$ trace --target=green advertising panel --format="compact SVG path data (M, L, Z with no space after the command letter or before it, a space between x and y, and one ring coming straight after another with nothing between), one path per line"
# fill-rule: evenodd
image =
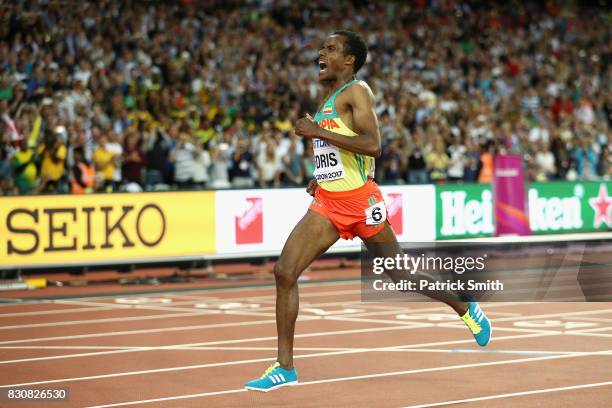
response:
M449 239L483 237L492 236L494 232L493 207L493 198L490 185L476 184L466 184L462 185L436 185L436 239Z
M548 183L532 183L528 188L529 217L532 234L544 234L570 232L612 231L612 198L609 194L612 190L612 182L552 182Z
M528 202L530 226L533 234L547 234L573 232L612 231L612 182L608 181L597 182L589 181L587 182L560 182L532 183L528 185ZM492 236L495 232L493 213L493 195L490 185L471 184L467 185L436 185L436 239L470 238Z

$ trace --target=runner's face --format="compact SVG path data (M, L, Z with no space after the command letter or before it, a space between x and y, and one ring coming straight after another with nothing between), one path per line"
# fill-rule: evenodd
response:
M332 35L327 38L319 52L319 68L320 66L319 77L319 81L326 81L335 80L339 73L347 69L352 70L352 67L354 56L344 54L344 38L339 35Z

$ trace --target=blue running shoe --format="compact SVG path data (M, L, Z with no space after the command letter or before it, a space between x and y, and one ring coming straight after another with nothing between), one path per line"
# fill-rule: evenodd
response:
M245 383L245 389L266 392L285 386L292 386L298 384L297 373L295 369L289 370L283 369L277 361L269 367L259 379L253 380Z
M484 312L476 302L470 301L468 311L461 318L471 331L478 344L484 347L490 342L492 335L492 328L489 320Z

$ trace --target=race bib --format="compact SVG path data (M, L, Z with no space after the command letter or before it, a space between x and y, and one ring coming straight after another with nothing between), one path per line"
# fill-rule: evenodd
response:
M366 220L366 225L378 225L385 222L387 214L386 207L383 201L381 201L369 207L365 210Z
M342 161L339 148L330 144L323 140L317 139L313 139L313 146L314 154L313 161L315 166L314 175L318 182L327 181L331 181L345 178L345 172Z

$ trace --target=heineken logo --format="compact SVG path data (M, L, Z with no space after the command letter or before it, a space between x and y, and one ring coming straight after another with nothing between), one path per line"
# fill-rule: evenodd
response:
M612 192L610 182L595 182L586 181L574 183L569 182L547 183L534 183L529 186L527 194L529 225L532 232L536 234L605 230L612 230ZM473 237L491 235L495 232L494 201L491 188L475 185L467 185L460 189L456 188L440 187L437 200L437 233L439 238L466 237Z
M599 228L602 224L606 224L610 228L612 228L612 198L608 194L607 185L602 183L599 187L598 195L595 197L588 200L589 204L595 212L593 224L593 228Z
M445 191L440 193L442 209L442 225L439 233L444 236L450 236L492 234L494 230L492 194L490 190L484 190L480 193L480 197L470 199L466 191Z
M537 189L531 188L528 193L529 205L529 217L531 230L535 232L540 231L553 231L578 229L582 227L583 223L580 198L576 196L570 197L541 197Z

